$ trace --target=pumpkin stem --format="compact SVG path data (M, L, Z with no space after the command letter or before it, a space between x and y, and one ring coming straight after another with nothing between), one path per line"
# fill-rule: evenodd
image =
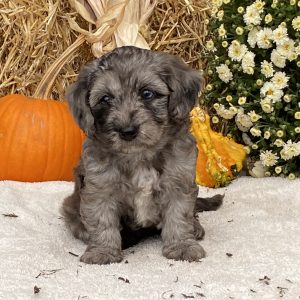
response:
M39 83L35 92L33 96L34 98L45 99L49 99L52 87L57 76L60 71L70 57L76 50L80 45L84 43L86 37L82 34L80 34L74 42L74 43L69 46L61 55L51 66L46 72Z

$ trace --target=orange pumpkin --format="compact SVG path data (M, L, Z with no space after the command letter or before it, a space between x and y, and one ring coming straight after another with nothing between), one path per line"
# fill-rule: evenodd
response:
M77 164L80 157L82 145L85 136L74 121L66 103L53 100L46 100L34 99L19 95L11 94L0 99L0 180L12 180L32 182L58 180L64 180L69 181L73 180L73 169Z

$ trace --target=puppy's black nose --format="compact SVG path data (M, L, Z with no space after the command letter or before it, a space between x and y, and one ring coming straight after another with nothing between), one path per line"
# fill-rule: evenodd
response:
M132 140L137 136L138 132L138 127L133 127L127 127L119 129L119 134L120 138L127 141L131 141Z

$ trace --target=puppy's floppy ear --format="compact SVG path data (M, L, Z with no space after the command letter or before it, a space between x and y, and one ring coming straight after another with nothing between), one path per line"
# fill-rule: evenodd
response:
M164 60L162 64L163 68L163 72L161 74L162 78L169 88L171 92L169 99L168 109L171 120L177 123L180 123L188 119L188 115L194 106L203 81L202 77L200 73L190 68L180 59L178 57L167 54L163 54L163 58Z
M77 81L72 84L68 89L66 94L66 98L68 102L71 111L74 117L80 128L84 131L87 136L93 135L95 129L94 126L94 119L90 109L89 102L89 95L91 83L91 80L95 72L97 71L99 62L98 60L94 60L83 67L80 72Z

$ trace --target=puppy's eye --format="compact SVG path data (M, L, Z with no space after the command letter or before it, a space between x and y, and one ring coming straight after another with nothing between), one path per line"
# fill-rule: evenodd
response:
M103 103L107 103L111 101L112 97L108 95L103 96L100 100L100 104L102 102Z
M156 95L157 94L153 91L146 89L144 89L141 94L143 99L149 100L154 98Z

